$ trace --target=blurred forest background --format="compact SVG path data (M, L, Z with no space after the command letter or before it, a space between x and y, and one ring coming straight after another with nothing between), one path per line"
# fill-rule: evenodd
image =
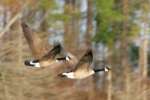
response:
M150 0L0 0L0 100L150 100L150 61L150 46L149 42L150 38ZM23 34L21 24L22 21L26 22L42 40L48 42L51 46L54 41L60 41L66 49L79 58L84 54L86 46L92 46L94 54L94 60L93 64L98 68L104 67L102 61L103 61L109 64L112 70L108 73L100 73L83 80L65 80L52 77L51 70L50 68L42 69L35 69L27 68L24 64L24 60L34 58Z

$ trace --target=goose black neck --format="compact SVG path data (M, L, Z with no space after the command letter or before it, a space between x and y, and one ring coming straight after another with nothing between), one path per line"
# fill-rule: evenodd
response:
M59 58L55 58L60 61L62 60L66 60L66 57L61 57Z
M96 73L97 72L104 71L106 69L102 68L100 69L95 69L94 72Z

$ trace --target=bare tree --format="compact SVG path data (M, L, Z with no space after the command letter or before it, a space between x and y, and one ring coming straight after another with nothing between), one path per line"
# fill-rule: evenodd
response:
M140 88L141 86L140 92L142 92L142 94L141 99L143 100L147 100L146 90L147 86L145 81L144 81L147 77L148 71L147 67L148 69L148 37L147 35L149 31L147 30L149 30L149 26L148 22L149 20L148 16L149 10L149 3L150 2L146 1L143 0L143 3L141 5L142 13L143 13L141 17L141 18L143 25L142 29L140 30L143 30L141 34L142 34L141 39L141 44L139 50L139 62L140 72L140 76L142 76L142 78L140 84Z
M129 92L130 88L130 81L129 70L130 72L129 66L129 62L128 49L128 45L129 41L128 40L127 35L129 31L129 25L128 27L129 23L129 2L128 0L124 0L122 1L123 7L123 13L124 17L123 22L123 31L121 35L121 59L122 57L121 63L124 69L125 84L125 86L126 100L130 99L129 98L129 95L130 93L129 94L130 90Z
M91 46L91 41L93 30L93 2L94 4L93 0L87 0L88 9L87 10L87 23L86 24L87 28L85 38L85 43L87 47Z
M141 99L143 100L147 100L146 95L146 86L147 88L146 83L143 82L143 79L144 81L147 77L147 73L148 61L148 55L147 57L148 53L147 54L148 46L148 40L147 39L143 39L141 42L141 45L139 51L139 58L140 56L139 61L140 70L141 74L140 75L142 76L141 85L140 83L141 89L140 91L142 91L142 95L143 94Z
M70 50L74 49L72 48L77 48L78 38L79 31L77 30L79 30L78 26L79 24L79 20L77 16L76 15L78 14L79 10L77 3L77 1L75 0L65 0L64 13L68 16L68 20L66 22L65 20L64 27L64 39L65 47L66 47Z

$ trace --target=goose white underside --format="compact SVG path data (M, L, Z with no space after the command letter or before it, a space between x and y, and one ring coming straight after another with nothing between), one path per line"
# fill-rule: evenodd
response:
M74 72L69 72L71 73L63 73L61 74L67 77L67 78L74 79L75 77Z
M74 79L83 79L92 75L95 73L92 69L90 72L83 72L82 74L82 72L78 74L76 72L76 74L73 72L66 73L62 73L62 75L66 76L67 78Z
M36 62L31 61L28 63L31 63L29 64L33 66L31 67L37 67L37 68L41 67L40 63L38 62L34 63ZM58 63L59 62L63 62L56 59L55 61L50 63L49 65L53 65L56 61Z
M35 62L32 60L29 62L32 67L37 67L37 68L41 67L40 63L39 62ZM61 62L63 61L59 60L56 59L55 61L49 64L50 65L54 64L55 62L59 63L57 62ZM66 61L70 61L70 57L66 56L65 59Z

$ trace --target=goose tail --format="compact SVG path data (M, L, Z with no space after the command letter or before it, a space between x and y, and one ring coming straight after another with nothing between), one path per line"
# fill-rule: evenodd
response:
M27 60L23 63L27 66L36 67L41 67L39 61L40 60Z

